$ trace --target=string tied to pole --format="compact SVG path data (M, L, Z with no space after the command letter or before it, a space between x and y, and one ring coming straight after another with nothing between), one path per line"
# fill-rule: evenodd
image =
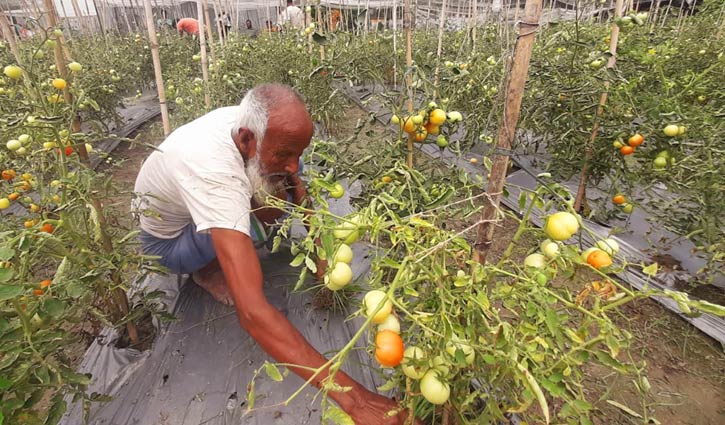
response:
M517 27L522 31L523 27L532 28L527 32L521 32L517 35L517 39L523 37L528 36L534 34L539 31L540 25L538 22L528 22L523 20L519 20L515 25Z

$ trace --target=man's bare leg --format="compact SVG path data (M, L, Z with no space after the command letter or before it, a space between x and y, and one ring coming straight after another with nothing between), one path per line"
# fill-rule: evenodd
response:
M214 299L226 305L234 305L233 300L225 279L223 272L216 258L214 260L199 270L192 273L192 277L195 283L211 294Z

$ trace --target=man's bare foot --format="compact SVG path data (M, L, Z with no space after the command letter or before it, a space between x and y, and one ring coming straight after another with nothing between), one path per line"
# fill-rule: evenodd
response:
M200 271L192 273L192 277L195 283L211 294L214 299L226 305L234 305L234 302L230 292L226 284L223 272L219 269L205 273Z

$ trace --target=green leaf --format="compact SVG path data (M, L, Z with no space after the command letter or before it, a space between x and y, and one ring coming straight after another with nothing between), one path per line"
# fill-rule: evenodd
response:
M265 362L263 366L266 374L267 374L269 378L276 382L280 382L284 379L283 378L278 369L274 364L267 362Z
M642 272L646 274L651 277L653 277L657 274L658 270L658 265L656 262L648 266L644 267L643 266Z
M549 424L550 420L550 416L548 404L546 398L541 389L535 378L531 374L521 363L517 363L517 369L523 374L524 380L527 384L529 390L535 395L545 419L545 423Z
M705 301L691 301L691 304L698 310L707 313L722 317L725 316L725 306L723 306Z
M298 291L303 285L306 279L306 276L308 272L308 268L303 268L297 281L294 287L293 291Z
M305 260L306 257L304 253L300 252L292 261L290 264L291 267L297 267L301 265Z
M46 298L43 303L43 309L46 313L52 317L58 317L65 311L66 305L64 302L56 298Z
M6 282L10 280L13 276L14 274L14 270L6 268L0 268L0 282Z
M390 391L398 387L397 381L393 380L388 380L382 385L378 387L377 386L377 390L381 392L385 392Z
M608 353L604 351L600 350L595 353L598 360L604 364L613 368L623 373L627 371L626 367L621 363L615 359Z
M24 291L24 287L17 285L0 285L0 301L4 301L15 297L21 295Z
M355 425L355 423L349 415L339 408L335 406L329 406L327 410L323 413L323 421L331 421L338 425Z
M306 257L305 258L305 263L307 267L312 273L316 273L317 271L317 266L314 261L313 259L308 256Z
M13 383L10 380L2 376L0 376L0 390L6 390L11 387L9 386Z
M0 247L0 261L7 261L11 260L14 256L15 255L15 251L8 247L6 247L2 246L4 247Z
M251 381L249 385L248 384L247 402L248 408L247 406L247 411L251 411L254 407L256 398L254 381Z
M53 403L50 409L46 420L44 425L56 425L60 420L62 416L67 410L67 404L62 395L63 394L58 394L53 397Z

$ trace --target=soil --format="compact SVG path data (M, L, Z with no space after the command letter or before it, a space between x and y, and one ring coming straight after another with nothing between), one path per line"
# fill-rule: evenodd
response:
M612 374L607 370L591 367L587 370L586 391L589 400L598 400L594 420L596 424L646 424L646 419L636 417L606 402L607 398L620 403L640 415L647 414L647 418L654 418L663 424L684 424L701 425L725 423L725 356L720 345L652 300L645 300L626 305L619 311L616 320L620 326L633 334L632 359L644 363L651 389L643 399L632 382L637 376ZM123 198L113 200L115 205L128 205L137 172L151 149L139 145L119 147L112 155L115 160L125 160L123 166L113 171L115 184L130 188ZM491 259L498 258L506 247L517 226L516 220L507 219L497 228L491 253ZM352 133L358 118L364 118L368 115L354 105L347 109L346 118L338 120L338 127L329 130L331 134L342 138ZM162 138L159 123L154 123L141 129L138 138L147 143L158 143ZM376 123L368 135L361 133L363 140L371 141L381 136L386 130ZM524 237L513 254L522 256L535 242ZM359 143L354 152L365 148Z

